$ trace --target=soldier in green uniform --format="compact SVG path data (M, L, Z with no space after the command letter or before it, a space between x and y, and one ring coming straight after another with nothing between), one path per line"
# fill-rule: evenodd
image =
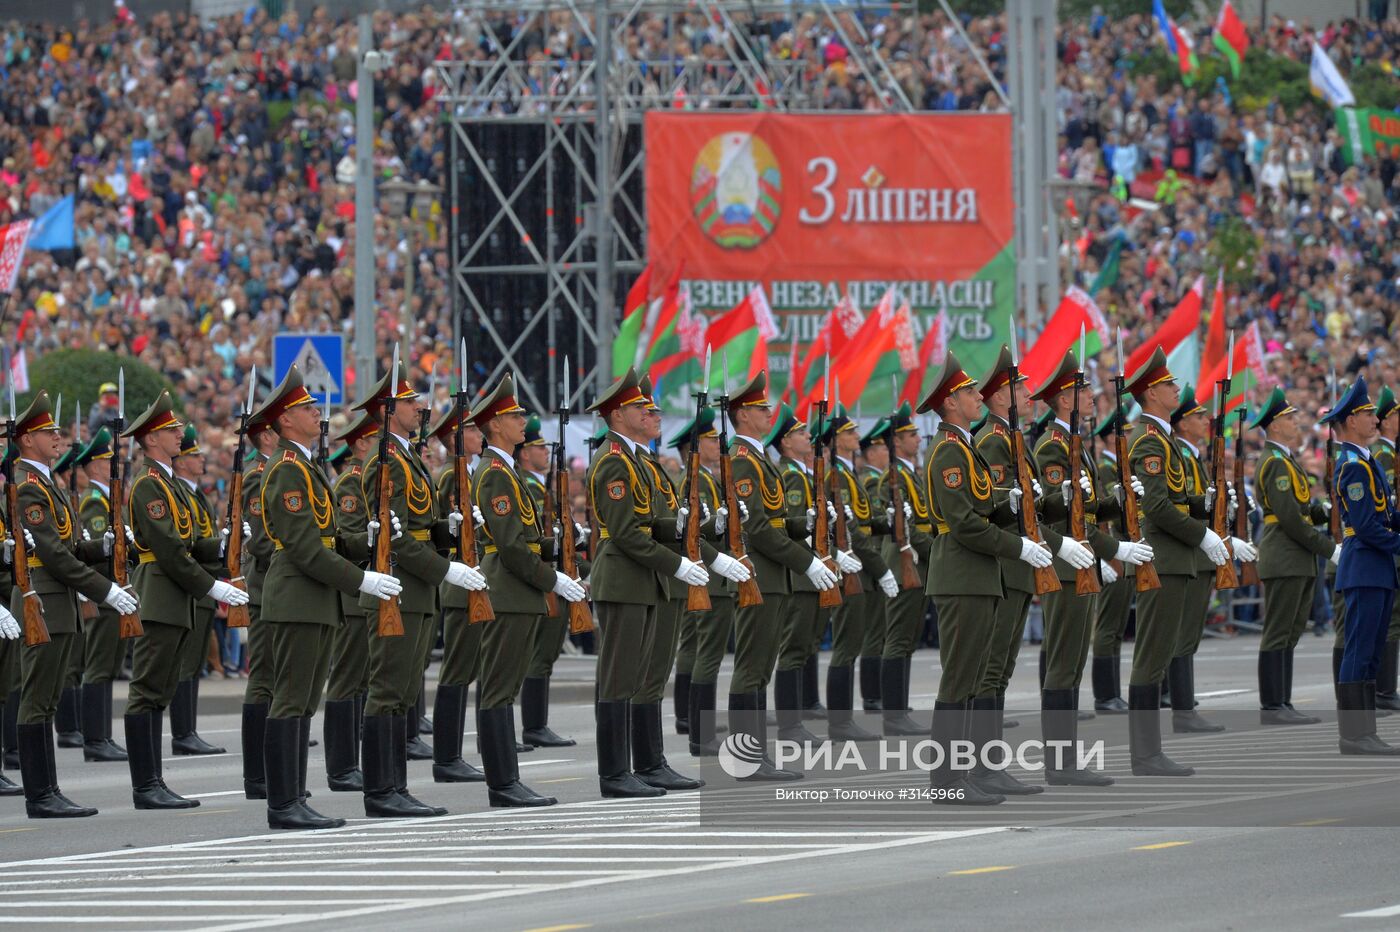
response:
M315 462L312 450L320 434L320 408L305 388L299 370L294 365L264 403L257 417L279 436L279 448L266 467L262 484L262 522L275 550L264 581L261 623L271 627L272 697L265 729L265 763L268 827L283 829L317 829L343 826L345 820L323 816L306 802L307 757L312 717L321 699L336 629L345 623L337 593L357 593L376 600L390 600L402 590L394 576L363 570L338 552L336 515L330 482Z
M344 621L332 635L330 666L325 692L323 730L328 787L332 792L364 792L359 762L359 732L368 685L369 644L372 634L356 593L341 593L339 597ZM342 554L362 569L368 568L367 509L362 486L363 463L372 449L379 424L362 411L335 438L342 446L336 451L345 466L333 485L337 527L339 531Z
M1305 437L1297 409L1290 404L1281 388L1275 388L1266 403L1258 410L1251 426L1265 431L1266 440L1255 475L1254 489L1265 514L1259 544L1258 568L1264 595L1264 613L1258 665L1262 725L1316 724L1321 719L1294 711L1291 702L1293 653L1307 625L1318 575L1318 557L1324 557L1334 565L1340 558L1341 546L1333 543L1327 531L1328 509L1312 501L1307 475L1293 454Z
M767 394L767 374L765 369L734 393L729 402L728 417L735 434L730 451L735 500L741 506L748 551L763 600L761 604L738 607L736 615L736 657L729 698L731 728L754 735L766 744L766 690L777 660L780 634L794 575L801 574L819 591L836 586L837 577L802 540L810 533L807 520L789 520L781 474L766 456L761 438L769 434L770 404ZM774 768L765 755L754 780L790 780L802 778L799 773ZM853 662L857 641L849 638L848 651Z
M140 616L145 632L133 645L133 672L124 722L135 806L139 809L167 809L197 807L198 801L185 799L171 792L163 781L161 761L161 719L175 692L181 675L180 659L195 622L195 601L206 596L230 605L247 604L247 593L211 575L204 567L216 559L221 548L220 538L199 539L191 498L173 473L172 461L180 451L183 424L176 418L170 396L165 392L127 428L125 435L139 444L147 462L133 477L128 503L127 521L138 558L131 580L141 600Z
M11 700L10 695L18 680L18 656L23 643L20 638L21 630L18 622L5 606L0 605L0 721L7 718L10 701L18 705L18 695ZM0 591L8 592L14 587L10 566L12 559L12 542L9 538L5 523L4 509L0 509L0 536L6 556L0 563ZM0 797L23 795L23 788L3 775L4 765L3 756L0 756Z
M461 757L466 717L468 688L480 675L480 655L485 625L468 621L468 591L444 581L439 587L444 649L439 672L433 715L433 773L435 782L485 782L485 774ZM478 426L463 418L467 411L454 407L430 428L430 436L440 441L455 455L455 434L460 424L464 456L470 473L470 460L483 452L483 438ZM449 463L436 478L436 493L440 514L460 513L454 461ZM453 534L440 548L440 553L449 560L457 560L457 542Z
M664 796L665 790L648 784L632 773L631 733L628 722L632 699L642 689L652 645L656 638L658 607L670 597L665 581L673 577L688 585L706 585L710 577L702 564L692 561L658 540L656 499L660 494L642 460L642 448L648 443L650 417L637 373L632 370L603 390L589 408L605 421L609 430L589 465L587 489L597 527L590 579L600 636L596 709L599 787L606 799Z
M1382 471L1393 489L1397 487L1397 475L1396 439L1400 430L1400 403L1390 388L1384 385L1379 393L1377 404L1377 414L1380 419L1380 432L1372 451L1377 468ZM1377 674L1376 708L1384 710L1400 710L1400 697L1397 693L1397 665L1400 661L1400 606L1393 606L1385 644Z
M92 762L118 762L127 760L127 753L112 740L113 707L112 703L113 681L120 671L125 645L120 638L120 617L110 606L99 604L92 618L87 619L84 636L84 666L81 704L84 741L84 760ZM111 505L108 485L113 452L111 431L103 426L77 456L75 467L84 470L88 480L88 488L79 505L79 520L89 539L100 539L111 528Z
M69 818L95 815L98 810L73 804L59 789L54 754L54 719L79 624L78 593L95 602L105 602L120 611L134 611L137 599L94 571L88 563L99 563L111 550L110 534L95 541L82 541L75 510L64 489L53 480L50 470L63 443L51 416L47 392L41 391L16 420L13 446L19 456L14 468L18 502L17 511L28 546L31 591L38 594L50 639L47 643L22 646L20 653L20 698L16 722L27 816L31 818ZM21 616L25 594L14 588L10 608L15 616ZM0 618L0 625L9 630L11 621Z
M684 697L686 708L677 710L678 720L684 718L691 756L714 756L718 751L715 733L716 690L719 671L733 627L734 615L734 588L732 583L717 573L712 573L706 586L711 605L709 610L684 613L680 641L677 651L675 694L677 705ZM715 517L710 526L717 539L712 544L718 551L725 548L723 536L727 514L721 515L723 499L716 475L719 464L719 445L714 408L702 408L696 420L687 421L667 445L676 451L683 462L689 463L693 433L700 465L697 476L685 475L681 483L682 496L686 494L692 480L697 482L702 510Z
M93 605L84 598L79 598L79 627L75 635L55 717L56 742L58 748L80 748L84 746L81 716L81 688L85 647L85 622L94 612ZM71 503L76 507L81 501L84 490L76 481L81 471L75 468L75 462L83 447L78 438L76 423L73 438L62 437L60 414L56 409L54 421L60 425L60 437L65 448L51 469L54 485L64 485ZM58 400L61 407L61 394Z
M922 585L900 591L886 605L887 625L881 660L881 705L885 712L884 731L886 735L922 735L927 730L908 716L913 656L923 627L928 598ZM906 402L889 417L887 430L892 434L895 458L880 482L880 489L888 490L892 480L900 484L907 540L916 567L926 566L933 539L933 527L928 508L929 498L919 464L920 437L911 406ZM892 569L899 566L902 560L901 547L894 541L893 530L894 515L892 502L887 499L885 513L892 532L885 538L884 559Z
M972 701L983 688L998 602L1006 597L1000 562L1017 559L1036 567L1050 566L1053 558L1047 547L999 527L1021 506L1019 487L1003 496L996 494L990 465L975 449L969 427L983 403L976 380L966 373L954 354L950 352L917 411L936 411L941 418L938 439L928 458L925 477L936 534L928 557L927 590L938 608L941 673L931 733L942 754L930 778L939 803L959 805L992 805L1006 800L1002 792L989 792L949 758L951 742L989 734L986 726L973 727Z
M553 667L560 654L568 628L567 613L560 608L556 599L548 599L551 611L540 617L530 640L530 658L520 693L522 739L525 744L537 747L564 747L576 745L576 740L557 735L548 725L550 679ZM541 422L538 415L530 415L525 426L525 439L515 454L521 467L517 470L533 500L537 514L544 516L543 527L551 527L555 522L552 493L547 484L550 465L550 450L541 433ZM560 534L574 531L571 520L568 528L558 528Z
M859 653L859 679L863 708L867 712L880 711L882 707L882 657L888 622L888 606L883 599L865 598L861 600L865 616ZM881 479L888 467L889 459L884 439L890 423L882 417L859 440L860 461L854 470L875 515L881 511L884 491L881 486ZM873 591L868 579L863 579L863 587L867 593ZM876 546L883 548L883 540L876 540Z
M526 410L516 401L512 377L506 374L468 414L485 438L486 448L473 475L472 508L481 525L483 549L481 568L489 583L495 619L484 623L479 701L477 717L490 806L499 807L529 807L553 805L557 800L536 793L519 780L512 702L520 689L528 665L530 642L546 609L545 594L551 592L567 602L582 602L586 596L582 584L551 567L550 517L539 512L511 453L525 440Z
M265 744L265 725L272 696L268 628L260 624L263 583L273 552L272 542L268 539L262 519L262 480L269 456L276 451L278 438L268 425L259 421L255 414L250 416L247 427L247 438L253 447L244 475L242 513L253 532L246 539L241 568L248 589L250 623L247 632L248 676L242 709L241 738L245 798L261 800L266 798L263 749Z
M779 727L778 737L784 740L811 741L817 740L802 724L803 712L811 703L806 693L805 668L815 640L819 641L832 609L820 607L818 589L808 578L794 574L791 580L791 592L785 606L774 685L774 695ZM807 426L785 403L764 443L778 452L788 522L806 524L810 515L814 518L815 491L810 463L813 457L812 436ZM832 556L845 571L858 572L860 565L857 560L833 548ZM831 734L833 740L857 738L849 729L859 728L852 722ZM874 735L860 728L862 741L874 739Z
M1091 681L1094 694L1094 710L1099 713L1127 713L1128 707L1121 695L1121 648L1135 589L1135 565L1115 560L1114 568L1117 578L1110 580L1106 578L1098 597L1091 648ZM1098 483L1100 488L1116 488L1120 478L1113 438L1120 418L1127 430L1127 411L1120 405L1094 432L1104 442L1097 467ZM1117 519L1106 521L1100 515L1100 529L1122 541L1125 532L1120 515Z
M1188 466L1173 436L1172 416L1181 401L1176 381L1167 366L1165 354L1159 349L1127 382L1126 387L1144 411L1129 440L1130 473L1138 478L1145 489L1139 501L1145 540L1152 549L1161 587L1138 594L1137 630L1129 691L1131 760L1135 776L1190 776L1194 769L1178 764L1162 753L1159 717L1161 684L1176 653L1198 566L1196 552L1203 552L1214 567L1221 565L1230 557L1225 542L1209 527L1204 498L1189 494Z
M431 475L409 439L419 427L421 400L404 376L401 364L399 372L388 372L357 407L378 421L391 396L397 401L388 420L388 457L381 467L390 471L390 511L402 525L392 538L392 551L403 590L399 600L405 634L398 637L372 636L370 646L370 685L364 714L362 756L365 810L369 817L432 816L446 814L444 809L424 804L407 791L407 747L410 715L417 721L417 695L422 686L424 663L430 649L438 598L437 588L445 581L457 589L486 589L486 579L478 569L444 557L434 548L433 531L443 525ZM361 488L373 508L381 465L377 450L366 461ZM363 594L359 602L369 618L375 618L378 599ZM379 529L372 519L371 531L390 534L390 528Z
M1092 396L1074 353L1070 350L1049 380L1032 397L1048 405L1055 416L1036 448L1037 466L1051 492L1044 505L1046 521L1061 538L1054 566L1061 588L1041 596L1045 619L1045 678L1042 689L1042 720L1046 741L1076 741L1079 690L1097 603L1097 593L1077 594L1076 581L1079 570L1089 570L1110 578L1114 571L1103 562L1111 559L1140 564L1152 560L1151 548L1146 544L1122 542L1100 530L1097 521L1118 516L1116 497L1098 484L1096 467L1082 449L1078 463L1072 459L1072 410L1092 410ZM1108 786L1114 782L1109 777L1079 769L1072 762L1046 760L1046 779L1052 785ZM1082 500L1085 541L1077 541L1070 526L1070 501L1076 484Z
M210 745L197 732L199 682L207 653L216 605L213 599L206 597L196 601L194 627L186 641L181 660L180 680L170 707L172 751L175 755L205 755L225 753L225 748ZM175 474L187 489L197 539L207 541L215 539L215 521L213 509L199 484L205 469L205 457L193 424L185 424L179 455L171 463ZM221 571L221 560L217 558L202 565L212 577Z

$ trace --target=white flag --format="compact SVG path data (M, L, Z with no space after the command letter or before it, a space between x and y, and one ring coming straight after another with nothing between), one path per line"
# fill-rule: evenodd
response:
M1335 64L1320 46L1315 41L1312 46L1312 54L1309 74L1311 86L1316 94L1326 99L1331 106L1335 107L1355 106L1356 101L1349 87L1337 69Z

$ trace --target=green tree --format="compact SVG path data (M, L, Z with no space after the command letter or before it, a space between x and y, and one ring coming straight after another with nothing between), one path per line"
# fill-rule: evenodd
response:
M1237 289L1247 289L1253 285L1255 262L1259 244L1257 237L1243 218L1236 215L1228 218L1218 225L1208 239L1206 248L1207 258L1205 273L1208 280L1213 281L1219 270L1223 269L1226 282Z
M17 398L17 408L22 411L40 389L46 390L53 401L61 393L64 399L63 426L67 429L73 422L73 403L81 404L85 438L87 409L99 396L99 388L105 382L117 383L119 369L124 371L126 412L128 423L138 415L156 399L161 391L173 388L168 380L156 370L134 358L101 351L82 349L64 349L47 353L37 358L29 367L30 390ZM178 410L183 410L181 398L172 390L172 398Z

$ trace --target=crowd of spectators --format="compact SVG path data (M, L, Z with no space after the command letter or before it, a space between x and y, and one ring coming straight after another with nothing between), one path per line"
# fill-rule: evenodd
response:
M498 114L528 110L533 98L577 92L578 62L594 54L589 34L570 13L496 15L484 22L434 9L374 16L376 45L394 57L376 79L377 124L374 140L357 140L354 128L356 25L319 9L274 19L259 10L211 21L161 14L140 21L119 7L119 17L105 24L0 23L0 224L41 213L63 196L76 194L75 249L70 253L29 252L4 317L2 339L33 357L58 347L100 347L138 356L168 376L206 438L212 476L228 475L233 407L250 366L269 369L272 336L282 330L349 331L352 322L354 237L375 228L378 344L387 348L397 338L407 262L415 265L410 363L451 356L446 233L437 206L401 226L382 211L356 221L352 186L356 145L372 144L376 177L443 183L445 169L435 60L488 62L506 49L530 66L527 86L482 105ZM1237 331L1256 319L1263 327L1269 371L1308 412L1325 404L1327 370L1393 382L1398 372L1390 334L1397 310L1399 171L1390 154L1346 165L1331 111L1319 102L1288 110L1276 99L1243 103L1222 84L1186 87L1134 66L1161 43L1151 17L1098 14L1061 23L1058 45L1059 172L1077 184L1065 226L1064 279L1089 283L1117 240L1122 240L1120 276L1097 300L1133 342L1156 326L1198 275L1218 265L1225 229L1234 247L1228 318ZM662 63L696 77L683 90L688 107L722 106L729 46L739 42L796 72L824 107L879 110L892 95L891 80L916 107L928 110L998 110L1004 106L992 80L1004 80L1007 50L1004 17L967 18L957 25L941 13L844 19L840 30L816 14L717 21L693 10L663 16L640 15L616 55L649 62L643 81ZM1400 56L1400 24L1392 20L1343 22L1322 27L1276 18L1250 29L1253 46L1305 63L1317 39L1345 70L1362 59L1390 69ZM862 34L889 66L867 75L846 42Z

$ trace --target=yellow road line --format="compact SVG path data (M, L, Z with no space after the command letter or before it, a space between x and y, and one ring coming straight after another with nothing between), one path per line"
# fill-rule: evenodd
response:
M231 813L237 811L236 809L208 809L201 808L179 813L179 815L188 817L191 816L199 816L217 814Z
M811 895L806 893L790 893L764 897L752 898L743 902L759 904L776 902L792 900L807 897Z
M543 785L544 784L555 784L569 782L573 782L585 779L581 777L570 777L566 778L558 778L543 780L532 781L532 782Z
M1000 865L1002 866L991 866L950 872L950 876L967 876L1006 871L1017 868L1014 866Z
M1134 847L1130 850L1147 851L1166 849L1193 844L1189 841L1171 841Z
M1342 818L1321 818L1310 820L1297 822L1292 824L1301 827L1317 826L1338 823L1344 821Z
M568 930L575 930L588 928L592 927L592 924L565 924L526 930L526 932L568 932Z
M38 830L34 827L22 827L18 828L0 829L0 834L24 832Z

